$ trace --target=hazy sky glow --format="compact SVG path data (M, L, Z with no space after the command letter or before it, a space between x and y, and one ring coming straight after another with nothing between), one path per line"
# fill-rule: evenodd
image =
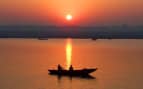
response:
M63 25L68 23L69 24L65 19L65 17L67 14L71 14L73 15L73 19L71 23L70 21L70 24L74 24L85 25L85 24L90 25L100 25L105 24L103 25L110 24L120 24L124 23L131 24L142 24L143 22L143 0L0 0L0 24L37 24L42 25L40 24L57 25Z

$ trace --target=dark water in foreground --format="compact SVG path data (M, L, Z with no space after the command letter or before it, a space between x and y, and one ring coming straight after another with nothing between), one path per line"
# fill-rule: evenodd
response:
M143 89L143 52L143 40L99 40L95 41L87 40L72 40L72 63L76 68L93 67L97 67L100 69L91 75L97 78L95 79L73 78L64 77L59 80L56 76L52 76L48 75L48 68L55 68L57 64L61 64L65 67L67 62L66 61L66 39L60 40L50 40L46 41L38 40L11 39L0 39L0 89Z

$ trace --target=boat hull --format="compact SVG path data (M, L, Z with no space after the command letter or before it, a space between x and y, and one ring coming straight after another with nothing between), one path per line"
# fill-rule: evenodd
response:
M49 74L63 76L61 75L68 76L86 76L93 72L97 70L97 68L93 69L89 69L75 70L70 71L68 70L48 70L49 72Z

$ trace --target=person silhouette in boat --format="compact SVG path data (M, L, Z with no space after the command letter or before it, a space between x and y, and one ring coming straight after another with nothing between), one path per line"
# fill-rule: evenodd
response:
M64 70L63 69L59 63L58 65L58 71Z
M74 69L72 65L69 67L69 71L73 71Z

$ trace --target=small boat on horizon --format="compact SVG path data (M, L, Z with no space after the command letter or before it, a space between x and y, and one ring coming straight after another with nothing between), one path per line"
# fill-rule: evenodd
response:
M38 40L48 40L48 38L40 37L38 37Z
M70 70L63 69L59 66L61 65L58 65L58 69L57 70L55 69L51 69L47 70L50 72L48 73L52 75L65 76L72 76L70 77L75 76L83 77L81 76L85 77L90 75L89 74L96 71L98 69L96 68L86 68L82 69L74 70L72 66L68 69Z

